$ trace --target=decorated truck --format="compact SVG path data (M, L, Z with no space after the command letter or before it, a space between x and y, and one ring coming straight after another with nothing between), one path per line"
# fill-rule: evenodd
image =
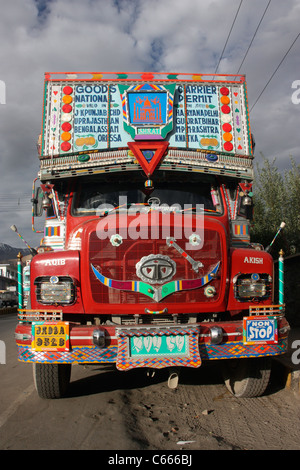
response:
M1 306L6 307L13 307L17 305L18 301L16 291L14 290L7 289L7 290L0 293L0 296Z
M30 266L30 293L26 308L19 308L19 320L15 333L19 360L33 364L34 378L38 394L44 398L58 398L67 393L72 364L98 364L113 363L120 372L134 368L159 369L166 368L169 372L169 386L177 387L180 368L189 367L201 375L201 365L217 360L227 388L237 397L257 396L263 394L269 382L272 358L286 352L289 326L285 318L283 301L276 303L273 258L261 245L250 241L250 223L252 214L253 140L250 128L245 76L240 75L141 73L80 73L45 73L42 125L39 141L39 171L33 185L33 230L37 231L35 217L45 214L43 237Z

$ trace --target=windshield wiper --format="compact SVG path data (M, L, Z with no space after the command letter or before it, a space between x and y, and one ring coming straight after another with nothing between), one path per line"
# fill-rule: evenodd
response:
M113 212L125 207L130 207L139 205L144 206L149 206L149 204L147 203L134 203L132 204L126 203L108 210L104 210L100 215L99 213L99 217L104 217L108 215Z

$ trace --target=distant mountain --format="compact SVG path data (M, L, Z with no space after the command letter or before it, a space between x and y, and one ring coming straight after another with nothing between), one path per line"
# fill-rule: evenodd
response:
M24 249L11 247L10 245L2 243L0 243L0 263L3 263L4 261L13 260L17 260L17 256L20 251L23 256L30 254L30 253L29 249Z

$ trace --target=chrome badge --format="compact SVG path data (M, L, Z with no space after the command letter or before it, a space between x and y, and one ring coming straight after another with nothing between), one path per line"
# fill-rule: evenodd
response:
M176 263L171 259L167 256L158 254L155 255L153 254L142 258L136 265L136 273L139 278L143 281L152 284L162 284L172 279L176 272Z

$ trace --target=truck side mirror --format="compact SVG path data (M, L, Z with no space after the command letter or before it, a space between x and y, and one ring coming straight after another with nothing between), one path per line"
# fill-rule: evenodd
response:
M255 141L254 135L252 133L251 136L251 141L252 145L253 153L254 154L256 142Z
M43 198L44 194L41 187L37 187L35 194L35 198L31 199L33 210L33 215L36 217L41 217L43 214Z

